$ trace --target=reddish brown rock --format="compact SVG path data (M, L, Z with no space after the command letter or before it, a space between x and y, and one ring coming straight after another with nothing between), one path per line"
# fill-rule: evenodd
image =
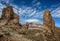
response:
M55 29L55 24L54 20L53 20L49 10L47 10L44 12L43 21L44 19L44 23L43 26L44 24L44 29L46 29L49 33L53 34L54 38L58 41L59 41L57 34L56 27Z
M13 7L9 6L8 7L3 9L1 18L6 20L10 20L14 18L13 17L14 13L12 8Z
M44 13L44 17L43 15L44 19L43 17L44 21L44 25L51 26L52 17L49 10L46 10Z
M19 22L19 16L18 15L14 13L13 19L10 21L8 22L14 24L18 24Z
M46 10L44 13L44 14L43 18L44 22L43 24L45 29L49 31L47 32L51 32L50 28L51 30L52 27L52 17L49 10ZM53 22L53 24L54 24L54 23Z
M19 23L19 15L15 13L14 14L14 19L13 19L15 23Z
M1 18L5 20L8 20L12 22L13 23L19 23L19 16L15 13L14 12L11 6L7 6L9 7L3 9Z
M0 41L8 41L6 37L4 35L0 35Z
M2 17L1 15L2 20L7 20L8 25L12 25L14 28L14 24L16 28L17 26L17 28L21 26L22 26L19 22L19 15L15 13L14 12L12 8L12 6L8 6L2 10Z
M5 19L6 8L3 8L2 13L2 14L1 18Z

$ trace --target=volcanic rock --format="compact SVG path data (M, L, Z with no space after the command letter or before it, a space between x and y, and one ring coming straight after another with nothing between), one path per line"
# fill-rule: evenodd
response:
M6 20L10 20L13 19L14 14L13 10L11 6L6 7L8 8L3 8L2 14L1 18Z
M43 26L44 24L44 29L48 30L46 31L50 33L54 36L54 39L56 39L56 41L59 41L56 28L55 29L55 24L54 20L53 20L49 10L47 10L44 12L43 21L44 19L44 23Z

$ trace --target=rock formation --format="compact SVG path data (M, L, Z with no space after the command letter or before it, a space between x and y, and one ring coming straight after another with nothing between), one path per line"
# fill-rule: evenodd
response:
M8 8L3 8L2 14L1 18L6 20L10 20L13 19L14 14L13 10L11 6L6 7Z
M12 6L7 6L7 8L3 8L2 13L1 19L4 20L6 20L8 25L13 25L14 26L15 24L15 27L18 27L22 25L19 23L19 16L15 13L14 12L12 8Z
M54 20L53 20L49 10L46 10L44 13L43 19L44 21L43 25L40 26L39 22L28 23L27 21L26 25L21 25L19 22L19 15L15 13L14 12L12 7L11 6L7 6L9 7L3 8L2 13L2 15L0 19L0 41L60 41L58 35L57 34L57 30L56 29ZM38 26L31 26L32 25L36 25ZM59 34L60 30L60 28L58 32ZM41 27L38 27L39 26ZM29 27L29 28L28 29L28 27ZM37 28L37 29L36 30L36 28ZM60 37L60 34L59 35ZM30 25L30 24L31 24L31 25Z
M44 29L48 31L49 33L53 34L53 35L57 41L58 41L58 38L55 26L55 24L54 20L53 20L49 10L46 10L44 13L43 19L44 21L43 26L44 24Z
M50 30L48 29L53 27L51 27L52 25L52 18L49 10L47 10L44 12L44 16L43 17L44 23L43 23L45 27L44 28L48 30ZM53 24L54 24L54 23L53 22Z

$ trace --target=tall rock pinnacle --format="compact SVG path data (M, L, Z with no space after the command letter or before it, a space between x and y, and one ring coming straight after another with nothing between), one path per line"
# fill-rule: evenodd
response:
M45 10L43 18L44 21L43 26L44 24L44 29L48 30L47 31L47 32L52 33L56 40L58 41L59 40L57 34L55 26L55 24L54 20L53 20L49 10Z
M45 27L44 28L48 30L48 31L54 27L52 27L54 23L54 22L51 15L49 10L46 10L44 13L43 19L44 21L44 25ZM53 23L52 24L52 22L53 22Z

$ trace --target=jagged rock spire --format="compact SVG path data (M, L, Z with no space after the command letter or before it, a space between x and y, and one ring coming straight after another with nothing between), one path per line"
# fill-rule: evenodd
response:
M51 33L54 37L55 39L55 40L59 41L56 30L55 25L55 24L54 20L53 20L49 10L45 10L43 18L44 21L43 26L44 24L44 29L48 31L47 32Z
M44 18L44 25L49 26L51 27L52 17L49 10L46 10L44 13L43 20Z

